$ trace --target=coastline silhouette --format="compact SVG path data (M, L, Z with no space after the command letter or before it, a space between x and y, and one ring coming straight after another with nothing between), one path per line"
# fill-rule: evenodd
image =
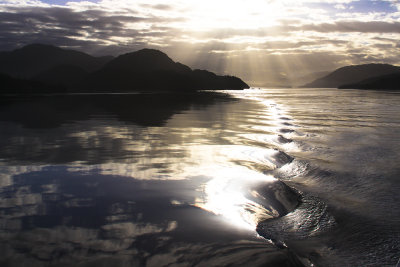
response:
M144 49L134 52L121 55L115 58L111 57L94 57L78 51L62 49L54 46L38 44L32 44L10 52L1 52L0 57L0 73L3 73L0 79L2 86L1 93L58 93L71 92L78 93L111 92L163 91L179 91L183 92L201 90L223 90L227 89L238 90L250 87L239 78L232 76L221 76L205 70L193 70L183 64L175 62L164 53L153 49Z

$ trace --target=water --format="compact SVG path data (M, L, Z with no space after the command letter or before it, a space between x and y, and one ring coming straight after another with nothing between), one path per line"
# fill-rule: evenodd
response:
M252 89L219 93L207 92L183 95L166 93L119 95L69 95L26 97L1 97L0 105L0 264L4 266L220 266L394 266L400 258L400 195L400 93L325 89Z

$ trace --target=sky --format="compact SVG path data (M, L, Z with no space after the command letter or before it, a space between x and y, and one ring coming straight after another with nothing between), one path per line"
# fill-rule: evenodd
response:
M218 73L238 76L253 86L296 85L345 65L370 63L385 63L400 65L400 0L235 0L115 0L81 1L56 0L50 1L28 0L0 1L0 51L8 51L32 43L50 44L66 48L79 50L96 56L105 55L117 55L145 48L158 49L166 53L173 59L194 68L206 69Z

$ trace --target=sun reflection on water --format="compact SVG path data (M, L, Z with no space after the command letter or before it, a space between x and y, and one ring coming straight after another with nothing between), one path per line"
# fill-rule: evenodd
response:
M221 215L227 219L230 223L243 228L251 230L255 230L256 227L262 213L268 214L268 211L261 205L249 199L245 194L249 192L252 185L258 182L273 182L277 180L272 176L265 175L255 171L252 171L244 167L237 166L233 168L210 168L210 177L214 177L203 185L204 195L204 199L197 199L196 206L211 212L217 215Z
M280 215L269 202L270 198L275 200L280 192L272 190L264 192L267 196L256 190L278 181L269 173L287 163L281 161L282 151L293 145L289 139L284 139L281 135L287 137L291 134L278 133L283 121L281 116L288 117L278 104L257 96L257 92L247 91L236 97L246 99L239 105L235 102L212 106L205 109L193 109L175 114L162 126L145 127L116 121L93 122L93 126L77 130L70 125L65 125L61 130L66 132L65 140L76 142L76 147L87 153L80 157L72 156L65 169L68 173L93 174L107 176L119 176L142 181L168 181L172 183L178 181L189 181L190 190L194 189L196 193L190 192L187 199L171 199L171 204L178 205L182 203L196 206L226 219L231 223L242 228L254 230L260 220ZM0 181L7 185L11 185L13 173L2 174L5 178ZM42 153L47 155L54 151L49 150ZM42 166L52 166L51 162Z

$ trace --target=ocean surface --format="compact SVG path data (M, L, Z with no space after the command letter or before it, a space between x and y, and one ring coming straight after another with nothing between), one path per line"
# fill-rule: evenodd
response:
M31 97L5 96L0 97L0 266L283 266L395 266L400 257L400 92L324 89L251 89L242 91L204 92L189 94L158 93L140 94L49 95Z

